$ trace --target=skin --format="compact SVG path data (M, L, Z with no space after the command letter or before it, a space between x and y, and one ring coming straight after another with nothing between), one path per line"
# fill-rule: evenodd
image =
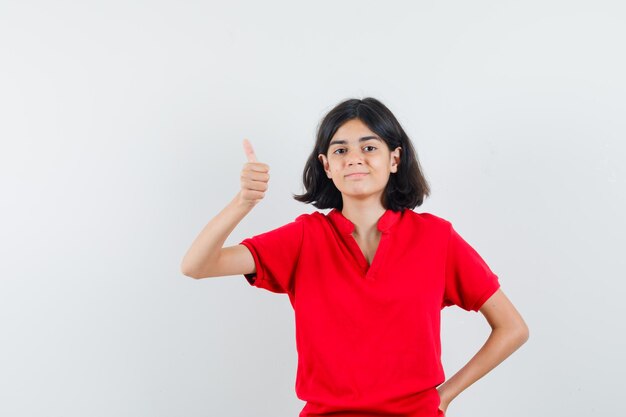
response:
M374 138L360 143L361 138L376 135L359 120L346 121L338 130L331 140L344 140L345 143L333 144L326 155L319 154L319 158L329 179L333 181L343 196L343 215L355 224L353 236L370 262L376 251L381 236L376 227L378 220L385 212L382 202L382 194L390 175L395 175L400 159L401 147L390 151L385 143ZM248 249L241 245L223 247L225 241L236 226L264 196L268 188L269 166L258 161L249 141L244 140L244 149L248 160L241 173L241 190L229 204L204 227L185 256L181 265L183 274L197 279L230 275L250 274L256 272L254 260ZM493 329L485 343L464 367L437 388L441 401L439 408L445 413L451 401L472 384L489 372L510 355L528 339L528 328L515 308L500 289L479 310ZM363 172L368 174L360 177L348 177L352 172Z
M383 140L358 119L348 121L342 125L331 139L327 155L319 154L318 158L322 164L328 178L331 179L342 195L343 201L342 214L355 225L354 237L370 264L377 247L381 233L376 228L378 220L384 213L385 209L382 203L382 195L390 176L395 174L400 160L401 147L391 151ZM366 174L359 176L348 176L357 172Z
M528 327L514 306L502 291L498 289L484 304L479 310L486 319L492 330L486 342L464 367L437 388L441 399L440 409L445 413L451 401L463 391L498 365L528 340L529 334Z
M247 159L240 174L241 189L226 207L210 220L200 232L183 258L180 268L184 275L197 279L233 275L250 274L256 272L254 257L244 245L224 246L225 242L236 227L263 198L268 189L269 173L270 169L269 165L258 161L249 140L244 140L243 144Z

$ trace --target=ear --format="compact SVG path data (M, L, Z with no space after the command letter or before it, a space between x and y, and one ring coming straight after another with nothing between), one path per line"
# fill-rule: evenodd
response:
M331 179L331 175L330 173L328 160L326 156L326 155L320 153L318 156L318 159L322 165L326 174L329 179Z
M392 174L397 172L399 163L400 163L401 157L400 157L402 149L401 147L398 147L393 150L390 155L391 161L391 170Z

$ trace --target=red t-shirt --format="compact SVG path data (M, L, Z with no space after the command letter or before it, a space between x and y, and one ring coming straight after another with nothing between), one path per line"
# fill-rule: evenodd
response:
M445 380L441 362L440 313L443 307L453 305L476 312L499 287L498 278L474 249L457 234L450 222L429 213L417 213L411 210L398 211L386 210L377 223L381 236L378 248L370 266L352 235L354 224L335 208L327 214L316 212L298 216L294 221L276 229L242 241L254 258L257 273L244 275L250 284L274 292L288 294L295 313L298 364L295 388L298 397L307 403L299 416L304 417L333 413L335 417L362 416L378 412L406 416L436 416L439 399L435 387Z

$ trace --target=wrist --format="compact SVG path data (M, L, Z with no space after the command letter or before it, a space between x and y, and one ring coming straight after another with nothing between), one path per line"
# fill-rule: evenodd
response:
M236 194L236 195L232 202L233 205L238 209L245 212L246 214L253 209L256 204L256 202L255 201L247 200L243 199L241 195L241 191Z
M440 408L444 410L447 408L454 397L451 396L449 391L446 386L445 383L436 388L438 392L440 400Z

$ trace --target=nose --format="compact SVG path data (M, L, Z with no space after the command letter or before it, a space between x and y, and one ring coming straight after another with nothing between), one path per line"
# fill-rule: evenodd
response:
M347 156L347 162L349 166L351 166L355 164L362 164L363 162L363 156L358 152L350 152Z

